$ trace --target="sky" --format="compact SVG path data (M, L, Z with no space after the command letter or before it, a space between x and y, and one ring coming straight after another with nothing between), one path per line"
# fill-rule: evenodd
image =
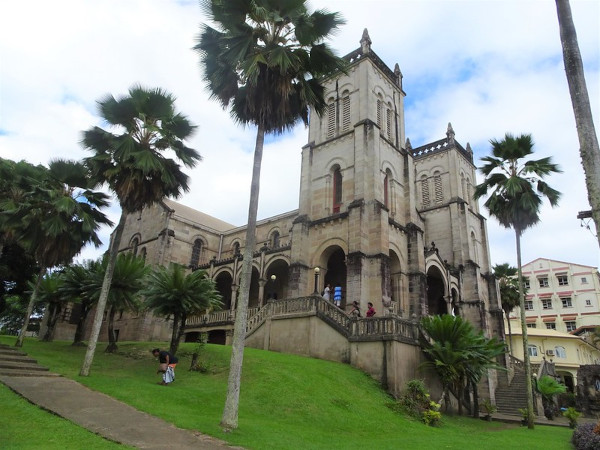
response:
M490 154L490 139L502 139L506 133L531 133L535 142L535 159L550 156L564 171L546 180L563 194L558 208L543 204L540 223L522 236L522 263L541 257L598 267L600 254L593 223L587 229L576 216L579 211L589 210L576 130L564 69L555 4L553 0L368 0L311 0L309 8L339 11L347 21L329 42L340 56L357 49L364 28L368 29L373 49L391 69L397 62L404 76L406 134L414 148L444 137L450 121L459 143L473 147L475 165L482 166L480 159ZM187 144L200 152L204 160L188 172L191 190L177 201L237 226L246 224L256 129L237 126L217 102L210 99L201 75L198 55L193 50L202 23L206 22L197 0L21 0L3 3L0 15L0 157L44 165L54 158L81 159L91 154L80 145L83 130L103 125L95 102L109 94L122 97L133 84L164 88L177 98L175 107L199 127ZM268 139L264 148L258 220L298 208L301 147L307 143L307 129L299 124L291 133ZM597 130L600 110L600 0L570 0ZM514 231L500 227L494 218L487 218L491 263L517 265ZM87 246L77 259L97 258L106 247L111 229L103 228L100 235L105 245L99 249ZM106 214L116 223L121 212L115 201Z

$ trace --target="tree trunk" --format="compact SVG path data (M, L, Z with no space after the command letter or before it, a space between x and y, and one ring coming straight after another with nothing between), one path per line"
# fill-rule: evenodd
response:
M565 68L574 114L580 147L580 154L585 175L589 203L592 208L592 217L594 221L596 230L596 236L600 246L600 151L590 105L589 96L585 79L583 65L571 11L569 0L556 0L558 20Z
M52 342L56 323L60 313L61 309L60 304L54 303L50 303L48 307L49 313L47 324L46 331L41 341L47 342Z
M512 332L510 318L510 313L509 311L505 311L508 327L509 341L509 355L511 356L513 355L512 342Z
M171 339L170 344L169 352L174 356L178 348L178 340L179 332L178 332L180 325L180 314L176 313L173 317L173 326Z
M229 430L236 429L238 425L239 398L243 357L245 342L249 293L252 271L252 262L256 238L255 233L259 194L260 177L265 131L263 125L259 125L257 132L250 196L246 237L246 245L243 258L241 282L238 298L231 357L226 400L222 418L220 425Z
M115 230L114 238L110 245L109 260L103 282L99 299L96 308L91 334L86 353L80 373L80 376L88 376L93 360L99 334L111 284L121 239L125 223L126 215L126 211L122 210L121 216L118 224Z
M15 343L15 347L22 347L24 338L28 327L31 314L32 314L36 299L37 299L39 287L42 280L46 272L46 267L41 267L35 285L28 304L24 320L23 326Z
M109 343L105 350L106 353L114 353L118 348L115 337L114 330L114 319L116 312L116 308L112 305L109 310L107 327L108 333L108 339Z
M473 414L472 414L474 418L480 418L479 405L478 388L477 383L473 382L471 384L473 391Z
M528 343L526 321L526 317L525 304L522 274L521 247L521 230L515 226L516 241L518 272L519 294L520 315L521 321L523 348L527 395L528 427L530 429L534 429L533 393L532 390L532 377L530 360L528 350Z
M81 312L74 335L74 339L72 345L77 346L83 345L83 337L85 333L85 323L87 319L87 315L88 315L92 305L87 305L82 301Z
M178 331L175 342L175 347L173 353L172 351L173 356L178 350L179 344L180 346L181 339L185 331L185 324L187 316L187 315L184 311L181 315L180 324L178 328Z

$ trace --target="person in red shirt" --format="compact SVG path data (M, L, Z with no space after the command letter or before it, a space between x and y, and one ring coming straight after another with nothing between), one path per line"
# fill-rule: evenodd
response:
M366 313L366 317L373 317L376 313L375 308L374 310L373 304L372 302L368 302L368 308Z

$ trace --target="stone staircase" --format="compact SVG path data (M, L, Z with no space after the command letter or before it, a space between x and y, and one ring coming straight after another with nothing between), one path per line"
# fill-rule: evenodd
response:
M27 377L57 377L61 375L50 372L48 368L39 365L36 360L27 356L27 354L13 347L4 344L0 344L0 376Z
M514 376L509 386L506 374L500 374L499 379L498 386L496 390L496 405L498 409L498 413L521 416L519 409L527 409L527 393L525 372L521 368L515 367Z

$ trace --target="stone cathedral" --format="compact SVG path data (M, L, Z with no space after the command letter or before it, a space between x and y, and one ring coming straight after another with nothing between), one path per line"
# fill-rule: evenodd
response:
M424 314L459 314L490 336L503 337L503 323L496 284L491 271L486 223L472 197L476 170L470 145L461 146L450 123L442 139L413 148L405 134L403 77L397 63L392 71L372 50L370 37L365 29L358 49L347 55L348 71L325 80L327 108L322 116L311 115L307 143L302 149L299 208L258 222L249 305L248 345L348 362L378 377L394 392L400 389L391 367L404 378L413 376L421 356L415 344L414 325ZM207 332L210 342L228 344L232 333L246 227L237 227L170 200L165 201L127 218L122 250L135 252L152 265L183 264L192 270L203 269L215 281L223 297L224 309L189 319L185 330L191 341L200 332ZM169 340L169 323L148 313L135 317L125 314L116 323L120 340ZM354 301L358 301L363 312L371 301L377 312L375 320L363 319L352 321L345 313ZM320 297L325 286L340 284L343 295L340 309Z

